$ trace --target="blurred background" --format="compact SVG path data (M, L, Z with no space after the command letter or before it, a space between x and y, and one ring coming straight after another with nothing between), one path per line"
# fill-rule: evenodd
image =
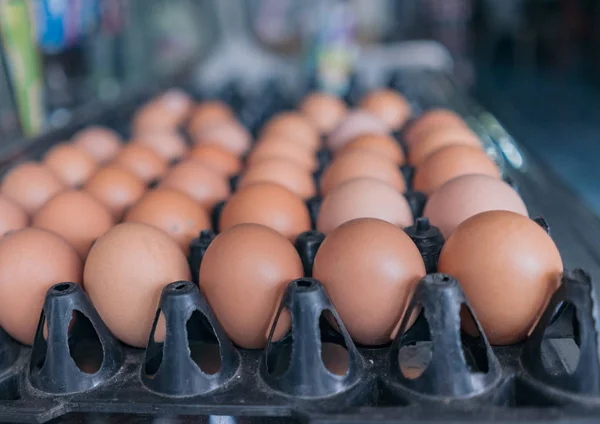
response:
M115 101L126 93L147 88L176 75L184 75L216 91L227 80L242 80L248 90L252 90L253 74L277 77L299 91L297 75L309 75L313 86L342 94L350 88L354 68L361 67L371 69L388 60L434 62L442 59L416 43L408 51L394 48L411 40L436 40L448 49L457 82L505 124L519 142L532 152L549 171L557 174L600 215L600 139L600 2L596 0L0 0L0 155L7 148L53 128L66 125L76 109L97 102ZM235 64L226 62L235 56Z

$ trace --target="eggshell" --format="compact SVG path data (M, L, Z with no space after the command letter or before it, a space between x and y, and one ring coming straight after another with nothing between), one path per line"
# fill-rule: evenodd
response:
M251 148L251 137L248 131L242 125L235 121L216 123L212 125L203 127L192 134L193 139L196 144L205 145L216 145L234 154L239 157L245 154Z
M201 262L199 274L200 288L218 319L231 339L238 345L244 348L253 349L263 348L266 344L272 322L278 310L283 293L289 282L303 276L303 269L301 260L293 245L285 238L275 231L265 226L254 224L241 224L232 227L219 234L210 244ZM272 340L278 340L286 334L290 327L290 318L288 313L281 314Z
M191 96L181 89L174 88L166 91L156 99L166 112L177 117L180 123L186 120L191 113L194 105L194 102Z
M212 209L216 203L220 202L229 197L230 191L230 186L228 181L225 176L214 171L195 159L189 159L175 165L160 184L160 188L172 189L185 194L189 197L197 202L207 210Z
M369 134L374 134L385 135L389 134L389 127L382 121L370 113L362 110L355 110L348 113L335 130L331 133L327 139L326 144L331 151L335 151L341 148L359 136Z
M439 271L456 277L460 283L470 304L490 343L497 345L513 344L525 339L560 283L563 267L559 251L549 236L538 224L526 217L509 211L487 211L474 216L463 222L454 232L443 247L438 264ZM463 329L473 336L478 334L470 317L463 317Z
M477 135L467 127L458 126L456 127L442 128L438 130L433 130L423 135L418 142L412 144L409 153L409 161L411 165L418 166L431 154L444 147L451 145L465 145L478 148L482 148L481 141Z
M163 231L175 240L183 251L187 253L192 239L199 236L200 231L211 228L209 216L201 206L182 193L172 190L160 189L148 192L145 196L128 211L125 217L124 222L136 222L151 225Z
M138 144L131 144L124 148L115 159L114 164L132 173L146 183L162 178L168 172L168 166L166 161L149 148Z
M281 159L292 161L311 172L315 171L318 167L318 162L314 152L303 145L292 142L284 137L280 137L271 135L260 139L249 155L247 161L247 165L253 165L264 160Z
M72 188L78 187L84 184L97 171L97 164L94 158L85 151L70 144L63 143L55 146L48 151L44 157L43 163L53 172L55 173L64 184Z
M409 125L404 132L404 140L410 149L422 136L431 131L437 131L443 128L459 127L466 128L467 126L461 116L451 110L445 109L430 109L424 113Z
M112 213L114 220L119 220L122 216L126 209L135 203L142 197L146 190L146 186L144 182L133 174L123 169L116 166L111 166L102 169L96 173L92 179L85 185L84 190L105 206Z
M430 194L440 187L446 182L452 179L463 175L476 174L488 175L497 178L501 178L501 175L495 163L480 149L469 146L459 145L451 145L438 150L423 161L421 165L416 169L413 181L413 185L414 189L425 193Z
M22 207L28 215L32 215L44 204L51 198L67 188L52 171L43 165L31 162L27 162L17 166L11 170L4 176L0 189L2 194Z
M316 228L321 232L328 233L344 223L357 218L377 218L391 223L396 226L403 228L413 224L413 216L409 205L404 196L388 184L372 178L356 178L341 184L331 191L324 199L321 205Z
M217 172L222 173L227 176L232 176L238 174L242 168L242 161L234 154L216 145L205 144L201 144L192 148L188 157L197 161Z
M6 233L27 227L29 219L24 210L17 204L7 198L6 196L0 195L0 238L4 236Z
M308 208L300 197L282 186L274 183L261 182L252 184L237 191L227 202L222 211L220 219L220 230L223 231L235 225L243 223L253 223L265 225L274 229L289 239L295 239L298 234L312 228Z
M455 178L447 182L434 192L427 201L423 215L429 219L431 223L440 229L447 240L457 226L470 217L482 212L494 210L505 210L528 216L526 205L514 189L502 180L485 175L472 174Z
M389 135L373 134L366 134L357 137L336 152L336 157L347 153L348 152L357 150L368 151L372 153L378 154L390 160L399 166L405 164L405 156L401 146Z
M235 121L235 116L230 107L226 104L217 100L213 100L209 101L204 101L196 106L193 111L188 127L189 134L194 134L204 129L204 128L212 126L219 123Z
M300 106L300 110L317 130L322 134L328 134L336 128L347 113L347 108L344 102L336 96L321 92L316 92L305 97Z
M141 132L160 131L176 131L181 121L180 115L167 113L164 106L159 103L161 102L153 101L148 103L138 110L132 121L133 135Z
M360 151L351 151L335 159L325 170L321 179L321 194L326 195L333 189L339 185L352 179L364 177L377 179L390 185L396 190L400 192L404 192L406 188L404 179L398 167L392 162L376 154L358 150Z
M398 130L402 128L411 115L411 107L407 100L402 95L395 91L390 89L383 89L373 91L366 95L360 102L360 107L370 113L376 116L388 125L392 130Z
M280 159L272 159L268 160L264 160L250 166L239 181L239 187L241 188L257 182L273 182L281 185L304 199L308 199L316 194L316 189L314 180L312 174L306 169L292 161Z
M114 335L127 344L141 348L146 346L156 313L161 292L164 286L172 282L183 280L190 280L191 276L186 257L175 241L163 232L153 227L138 223L123 223L114 227L94 243L86 262L84 270L84 280L86 291L102 319ZM158 340L164 339L164 327L158 326L154 337Z
M321 147L320 136L318 131L305 116L298 112L282 112L271 118L263 127L260 133L261 137L276 136L286 138L307 148L313 151L317 151Z
M345 223L328 234L316 255L313 270L313 276L323 283L341 319L352 338L360 344L369 345L380 345L389 341L395 328L402 318L417 284L426 274L424 263L416 246L403 230L387 222L371 218L360 218Z
M145 146L153 150L158 155L168 162L180 159L187 153L187 146L183 137L179 134L177 132L164 130L159 130L157 131L143 131L139 132L131 143Z
M32 345L34 338L47 290L53 285L62 282L70 282L81 284L82 278L82 262L72 246L59 236L43 230L34 228L26 228L8 234L0 240L0 326L14 338L23 344Z
M99 202L88 193L80 191L66 191L55 196L42 207L33 218L32 226L50 231L59 235L69 242L84 260L93 242L111 228L114 223L111 213Z
M77 133L72 139L74 145L90 154L98 163L102 164L107 163L116 157L119 151L122 149L121 138L118 133L110 129L103 127L93 126L85 129Z

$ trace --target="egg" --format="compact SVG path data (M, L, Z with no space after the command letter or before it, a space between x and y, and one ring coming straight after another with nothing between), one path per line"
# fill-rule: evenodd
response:
M427 201L423 215L429 219L431 224L439 228L447 240L457 226L470 217L482 212L494 210L505 210L528 216L526 205L514 189L502 180L485 175L472 174L455 178L447 182L434 192Z
M74 145L90 154L98 163L103 164L107 163L116 157L119 151L122 149L121 138L118 133L108 128L96 126L91 126L77 133L72 139Z
M277 159L270 159L261 161L250 166L240 179L238 187L242 188L251 184L259 182L271 182L279 184L301 197L305 199L315 196L316 192L315 182L311 173L301 166L292 161Z
M423 135L419 141L412 144L409 153L409 163L414 166L418 166L431 154L444 147L451 145L465 145L478 148L482 148L481 139L467 127L456 127L444 128L437 130L433 130Z
M229 105L217 100L212 100L210 101L203 101L194 108L188 127L188 132L193 135L207 127L209 127L219 123L227 122L231 122L235 120L235 116Z
M147 103L141 108L138 111L134 117L133 122L134 133L153 131L175 131L178 127L186 121L192 112L193 102L192 98L186 93L178 89L171 89Z
M29 222L29 218L24 210L17 204L5 196L0 195L0 238L7 234L6 233L27 227Z
M151 225L163 231L175 240L181 249L187 254L190 242L199 235L201 231L211 228L210 219L206 211L194 201L182 193L173 190L160 189L149 192L126 213L124 222L136 222Z
M241 170L243 165L241 160L234 154L216 145L205 144L201 144L192 148L188 157L197 161L217 172L222 173L229 177L238 174Z
M452 179L463 175L476 174L488 175L497 178L501 177L500 171L494 162L480 149L474 147L462 145L452 145L440 149L426 158L416 170L414 175L413 186L415 190L430 194L440 187L446 182Z
M390 89L382 89L370 92L360 101L360 108L361 108L374 115L384 122L393 130L398 130L402 128L411 115L411 107L407 100L402 95L395 91Z
M298 234L311 229L311 222L308 208L300 197L279 184L264 182L252 184L238 190L226 203L221 213L220 220L220 230L223 231L235 225L243 223L254 223L271 227L289 239L294 240Z
M6 331L16 340L27 345L31 345L34 339L47 290L53 285L62 282L82 283L82 264L81 260L71 245L61 237L50 232L34 228L27 228L9 233L0 240L0 327Z
M176 161L183 157L187 152L187 146L183 136L174 131L161 130L163 131L145 131L139 132L131 143L134 144L138 144L150 148L158 155L168 162Z
M229 182L224 175L214 171L195 159L188 159L174 166L160 184L161 188L176 190L186 195L197 202L207 210L211 209L218 203L229 197L230 191L230 187Z
M84 260L93 242L111 228L114 223L112 215L103 205L89 194L85 192L72 190L58 194L45 204L34 216L32 220L32 226L53 232L59 235L69 242Z
M291 142L284 138L273 136L268 136L260 139L249 155L247 161L247 165L253 165L264 160L281 159L292 161L311 172L315 171L319 165L314 152L303 145Z
M424 113L409 126L408 126L404 132L404 140L409 148L413 146L425 134L432 131L437 131L444 128L458 127L467 128L466 124L459 114L447 109L430 109Z
M190 281L191 276L186 257L175 241L163 232L153 227L138 223L123 223L114 227L102 237L96 241L89 254L84 267L84 283L86 291L101 318L113 334L122 341L132 346L141 348L146 347L151 329L154 321L162 289L169 283L182 280ZM161 341L164 337L164 326L158 326L154 337Z
M199 285L217 318L233 342L243 348L254 349L262 348L266 345L271 327L285 289L290 281L303 277L303 267L299 256L293 245L287 239L268 227L255 224L239 224L224 231L211 242L201 262L199 273ZM285 311L279 318L272 340L277 341L285 335L290 327L290 316Z
M28 215L32 215L44 204L51 198L66 188L59 178L49 169L43 165L31 162L27 162L17 166L9 171L3 178L0 188L0 192L9 199L13 201L23 208Z
M146 184L140 179L133 174L121 168L114 166L109 166L98 171L84 187L84 191L88 193L105 206L112 213L114 220L119 220L127 209L141 198L146 190Z
M371 218L360 218L345 223L328 234L316 254L312 276L322 282L350 336L357 342L364 345L379 345L389 342L395 330L402 318L417 284L426 275L425 266L419 251L413 242L403 230L387 222Z
M57 145L49 150L44 157L43 163L53 172L55 173L64 184L72 188L79 187L83 185L97 170L97 164L94 158L85 151L70 144L63 143Z
M325 170L322 176L320 186L322 195L326 195L333 189L339 185L349 180L356 178L364 177L377 179L390 185L396 190L400 192L404 192L406 188L405 180L397 166L392 162L376 154L358 150L360 151L351 151L335 159Z
M239 157L244 155L251 147L251 137L248 131L242 125L235 121L216 123L212 125L203 127L192 134L193 139L196 144L203 145L215 145L234 154Z
M373 134L385 135L389 134L389 128L385 123L375 116L368 112L361 110L355 110L348 113L338 126L328 137L326 141L326 145L328 149L334 152L349 143L353 140L362 135Z
M145 183L150 183L163 177L168 172L168 166L167 162L150 148L137 144L131 144L124 148L116 158L113 164L118 166L130 172L139 178Z
M274 136L288 139L313 151L317 151L321 146L320 136L317 130L305 116L298 112L282 112L272 117L263 127L260 133L261 137Z
M344 223L357 218L377 218L402 228L413 225L413 216L409 205L404 196L388 184L372 178L356 178L341 184L329 192L322 202L317 222L317 229L327 234Z
M192 97L184 91L176 88L173 88L168 90L161 95L156 100L162 107L165 112L175 116L178 118L179 124L188 118L192 111L194 104Z
M351 151L360 150L378 154L390 160L399 166L403 165L405 162L405 156L401 146L389 135L375 134L366 134L357 137L336 152L336 156L339 156Z
M322 92L316 92L308 95L302 102L299 108L301 112L321 134L327 135L337 127L347 112L347 108L344 102L336 96Z
M560 282L563 266L559 251L550 237L537 223L522 215L507 211L489 211L475 215L459 225L442 249L438 264L439 271L457 278L480 324L490 343L496 345L514 344L526 338ZM475 337L478 333L470 317L463 316L463 329Z

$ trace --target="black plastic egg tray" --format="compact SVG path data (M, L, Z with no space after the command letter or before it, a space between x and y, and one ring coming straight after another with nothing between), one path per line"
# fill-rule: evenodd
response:
M315 230L299 235L295 245L302 259L306 278L290 282L279 310L286 308L292 317L292 331L280 341L270 342L264 350L244 350L232 345L198 289L197 269L214 235L209 229L192 242L189 259L195 282L174 282L164 288L156 316L163 315L166 323L165 340L155 340L153 330L146 350L124 346L111 335L80 286L65 282L48 290L33 348L21 346L0 329L0 422L43 422L76 414L100 414L120 422L125 416L164 417L187 416L191 421L212 416L244 417L243 422L297 421L318 423L423 422L500 422L597 421L600 417L600 333L596 297L590 277L582 270L566 271L562 283L529 339L516 346L491 347L482 333L476 338L461 332L461 318L472 312L458 282L450 276L436 273L437 258L444 241L437 229L421 218L407 231L420 249L429 273L419 284L405 317L420 311L416 324L409 327L406 319L392 344L375 348L354 345L321 284L310 278L314 257L325 236ZM10 160L32 157L86 125L101 123L126 132L126 119L145 96L78 121L72 126L44 136ZM290 105L275 87L260 101L260 107L248 106L235 89L221 95L235 106L242 122L255 130L269 115ZM425 202L423 194L413 193L407 196L417 217ZM335 363L324 359L321 352L337 344ZM314 219L318 215L319 198L307 201ZM318 153L322 166L328 161L327 151ZM544 219L536 220L548 230ZM403 171L410 180L410 168Z

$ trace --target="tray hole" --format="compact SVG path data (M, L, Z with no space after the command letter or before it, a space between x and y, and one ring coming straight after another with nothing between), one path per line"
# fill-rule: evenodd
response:
M321 338L321 360L329 372L336 375L343 376L348 373L350 362L347 346L343 337L339 337L339 343L324 342L322 335ZM335 325L338 329L341 328L333 314L328 310L324 310L321 314L320 321L325 320Z
M184 289L188 286L184 283L179 283L174 286L174 290L179 291Z
M561 317L557 320L565 320L569 328L568 332L569 336L552 335L551 325L546 328L541 344L541 360L545 370L551 375L555 376L570 375L574 374L579 364L581 354L580 347L581 342L580 337L580 325L576 308L571 302L563 302L557 306L556 311L562 310Z
M144 370L145 374L150 377L154 376L158 371L162 363L163 357L163 341L157 341L155 336L156 328L159 318L164 323L164 316L162 313L161 309L158 309L155 318L148 344L145 357Z
M57 292L63 292L69 290L71 287L71 285L67 283L62 283L54 286L53 285L53 290Z
M415 333L418 328L414 327L402 336L400 349L398 355L398 361L402 375L406 378L412 380L419 378L426 370L430 364L433 356L433 342L431 341L430 328L424 313L420 321L418 329L418 337L408 339L407 335ZM421 310L422 306L419 304L413 304L412 309L406 313L411 317L417 311Z
M308 280L297 280L296 282L296 286L299 291L310 291L315 289L316 287L314 283L312 281Z
M220 347L216 337L212 326L206 317L200 311L195 310L186 323L187 337L190 357L202 371L203 373L211 375L218 373L221 369L221 362Z
M487 346L478 327L475 323L475 318L470 308L466 305L462 303L460 314L462 329L468 329L468 333L462 330L460 331L463 356L467 367L471 373L487 373L489 370L489 365L487 353Z
M100 369L104 359L103 348L98 335L93 325L87 316L78 310L74 310L69 327L70 329L69 346L69 350L71 357L79 369L86 374L94 374ZM71 337L75 332L86 335L86 337Z
M286 307L281 307L276 318L273 323L269 340L266 350L266 365L268 373L275 378L282 376L289 368L291 364L292 352L294 342L293 335L293 321L292 324L292 330L282 339L276 342L272 342L271 339L278 322L283 313L289 313Z

